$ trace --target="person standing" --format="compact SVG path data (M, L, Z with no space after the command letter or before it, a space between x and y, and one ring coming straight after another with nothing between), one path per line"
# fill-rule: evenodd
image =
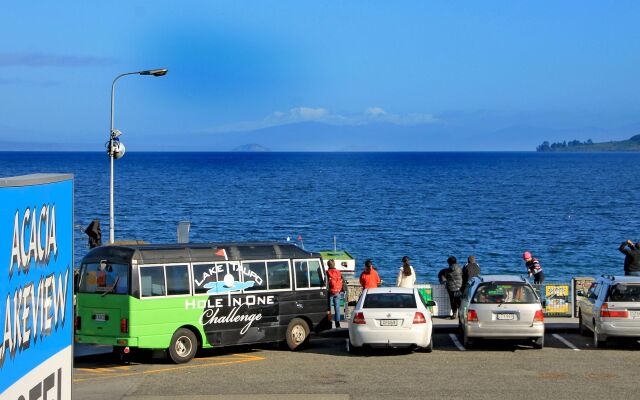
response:
M529 251L525 251L522 256L524 261L525 261L525 265L527 269L529 277L533 276L534 280L534 284L542 284L545 278L543 270L537 258L534 258Z
M360 283L364 290L365 289L372 288L376 288L380 285L381 281L379 276L373 265L372 261L369 259L365 261L365 267L363 271L360 276Z
M340 304L343 297L343 280L341 271L335 267L335 261L332 259L327 262L328 266L327 274L329 286L330 303L333 307L333 314L336 328L340 328L340 321L341 317L340 308Z
M416 281L416 274L414 268L410 265L410 261L408 256L404 256L402 259L402 265L398 274L397 279L396 286L404 288L413 288Z
M626 240L628 241L622 243L619 248L619 251L625 254L624 269L625 275L630 276L640 276L640 241L634 245L631 240Z
M481 272L479 264L476 263L476 257L472 255L468 257L468 261L462 269L463 278L462 289L463 290L465 289L469 280L475 276L479 276Z
M462 276L462 269L457 263L456 257L451 256L446 260L449 266L445 275L446 283L446 288L449 296L452 312L451 319L456 319L461 298Z

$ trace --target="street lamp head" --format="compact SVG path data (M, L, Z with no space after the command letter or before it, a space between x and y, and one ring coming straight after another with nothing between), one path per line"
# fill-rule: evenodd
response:
M140 71L139 74L142 75L150 75L155 76L157 77L166 75L168 71L168 69L152 69L154 70L150 70Z
M125 147L123 143L119 141L114 140L113 142L112 151L112 157L115 159L119 159L123 157L125 153Z

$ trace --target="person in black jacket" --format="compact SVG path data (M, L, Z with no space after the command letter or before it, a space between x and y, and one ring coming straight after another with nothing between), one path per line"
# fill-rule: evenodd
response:
M625 254L624 269L625 275L634 276L640 276L640 241L634 245L632 241L628 240L622 243L619 248L619 251Z
M457 319L457 313L461 300L462 274L462 270L457 263L457 259L453 256L450 256L447 260L449 267L445 273L446 283L445 285L449 296L451 307L453 313L451 319Z
M476 257L472 255L468 257L468 261L465 265L462 270L463 278L462 290L464 290L469 280L474 277L480 275L480 266L476 262Z

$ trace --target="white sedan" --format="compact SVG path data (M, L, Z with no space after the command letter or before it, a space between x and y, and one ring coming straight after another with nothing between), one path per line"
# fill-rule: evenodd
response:
M434 302L430 301L425 303L415 288L377 288L364 290L353 311L353 317L349 325L349 350L356 353L365 346L370 347L397 348L418 348L430 353L433 349L431 315L427 307L434 306Z

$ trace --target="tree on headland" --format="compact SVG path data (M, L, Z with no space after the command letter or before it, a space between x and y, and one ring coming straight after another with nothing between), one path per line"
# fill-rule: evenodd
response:
M536 151L541 152L587 152L610 151L640 151L640 134L634 136L627 140L619 141L613 141L598 143L594 143L591 138L583 142L576 140L550 143L546 140L540 145L536 147Z

